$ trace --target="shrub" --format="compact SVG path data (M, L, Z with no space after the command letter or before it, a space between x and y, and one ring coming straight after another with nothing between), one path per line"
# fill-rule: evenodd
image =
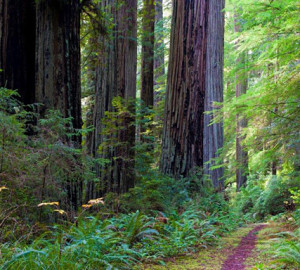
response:
M276 215L284 212L287 210L294 210L294 204L292 199L290 189L295 188L300 189L300 183L294 179L289 177L280 177L272 176L268 182L265 189L262 193L254 207L254 211L258 213L262 217L269 215Z

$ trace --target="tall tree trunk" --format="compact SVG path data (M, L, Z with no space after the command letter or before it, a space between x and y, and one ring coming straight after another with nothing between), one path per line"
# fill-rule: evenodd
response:
M224 0L209 0L208 22L207 35L207 54L205 84L205 111L212 111L214 108L213 102L223 102L223 75L224 53L224 15L223 10L225 5ZM210 114L205 114L204 119L204 174L209 177L212 181L214 188L218 190L222 190L224 186L223 174L225 170L221 167L213 170L211 167L217 165L216 161L219 157L218 151L223 147L223 123L218 123L210 125L210 123L214 118L214 113Z
M143 0L142 21L142 45L141 68L141 89L142 113L144 120L149 116L149 112L146 108L152 109L154 104L154 37L155 15L155 0ZM149 151L151 151L153 145L151 140L145 136L145 132L147 128L145 121L142 121L140 128L141 136L141 140L148 143ZM151 126L148 126L148 129L152 130Z
M97 58L97 53L90 53L81 61L87 66L86 71L86 75L87 79L86 86L87 89L85 94L88 95L86 104L87 108L85 118L85 126L88 128L93 127L94 123L95 99L96 72ZM85 141L85 150L88 155L91 159L90 170L94 172L95 168L94 159L96 155L95 142L95 130L93 129L86 134ZM87 179L85 190L84 202L86 203L90 200L96 198L95 191L95 182L93 177L90 177L90 179ZM93 32L88 41L90 48L98 48L98 50L102 50L98 43L99 35L99 30ZM86 33L81 32L81 37L85 37ZM82 90L82 94L84 94L84 90ZM84 40L84 38L81 39Z
M248 152L243 147L242 143L245 138L242 134L243 129L247 127L247 120L243 117L238 114L236 116L236 160L237 164L236 173L236 177L237 191L240 191L240 188L246 185L247 180L248 166ZM246 68L246 53L241 53L236 60L236 64L239 70L235 76L236 84L235 88L236 92L236 99L247 92L248 82L247 74L245 70ZM241 32L241 25L238 21L237 15L235 15L234 26L235 33ZM236 48L237 50L240 44L236 44Z
M173 6L172 26L171 33L170 54L167 90L165 108L165 115L161 162L161 168L162 172L178 178L181 176L187 176L195 166L203 166L203 122L205 83L204 79L206 66L207 22L208 0L195 0L187 1L173 0Z
M37 39L36 46L36 101L44 105L42 114L48 109L57 109L61 111L64 117L72 117L73 128L78 129L82 126L81 110L80 73L80 5L79 0L62 1L60 0L45 0L37 2L36 13L37 17L37 26L36 35Z
M164 36L162 32L164 30L162 30L164 26L163 21L163 0L156 0L155 9L155 41L154 46L155 44L154 63L154 84L155 88L160 88L163 84L159 78L165 74L164 47ZM158 92L154 91L154 104L156 107L158 103L161 99L161 98Z
M99 56L96 73L96 97L94 113L95 138L94 146L96 157L108 160L109 164L97 166L97 174L101 181L94 187L95 195L102 195L107 192L125 193L134 186L134 179L135 153L134 149L135 141L135 120L133 116L135 112L136 86L137 43L137 4L136 0L127 0L120 2L116 0L104 0L101 4L102 9L111 17L111 21L106 21L106 26L110 28L112 32L110 36L100 36L99 41L103 49ZM102 120L105 118L105 112L115 112L112 102L115 97L121 97L130 104L129 109L129 113L123 113L118 115L118 119L113 130L105 131L105 125ZM108 141L112 144L105 145L103 151L99 150L99 146Z
M34 102L35 90L35 75L34 71L35 67L35 13L34 2L31 0L0 0L0 68L2 72L0 70L0 85L10 89L17 89L20 95L20 100L25 104L30 104Z
M36 32L36 101L44 105L40 112L43 115L47 109L55 109L60 110L64 117L72 117L72 124L74 129L81 128L82 123L81 116L80 70L80 0L74 0L64 1L58 0L43 0L36 3L36 21L37 25ZM77 183L74 181L65 183L68 196L68 202L71 202L71 208L76 210L81 201L82 183L80 178ZM72 142L79 147L81 142L81 137L73 137Z
M143 19L142 23L143 28L142 33L142 52L141 75L141 100L143 101L143 105L149 108L152 108L154 103L154 59L154 36L155 14L155 0L143 0L143 9L142 13Z

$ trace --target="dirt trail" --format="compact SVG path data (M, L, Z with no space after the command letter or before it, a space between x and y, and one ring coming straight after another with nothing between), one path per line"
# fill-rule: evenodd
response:
M251 254L251 253L255 247L256 243L257 236L256 236L258 231L259 231L265 227L265 225L259 225L252 230L244 237L242 239L240 243L235 249L232 255L229 256L224 263L221 270L243 270L247 267L243 264L246 260Z
M214 247L210 247L207 249L203 249L194 254L185 255L175 258L170 258L167 262L165 266L157 265L144 265L135 269L160 270L235 270L258 269L253 267L257 264L268 264L270 261L269 256L262 253L262 250L266 250L270 248L269 236L277 232L280 226L276 225L270 226L270 224L250 224L248 225L237 229L229 235L223 237L218 245ZM261 248L257 249L258 245Z

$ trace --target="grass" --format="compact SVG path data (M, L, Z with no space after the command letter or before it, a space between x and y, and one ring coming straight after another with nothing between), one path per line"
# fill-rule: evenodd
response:
M265 228L258 232L257 239L257 243L256 248L250 257L246 261L247 266L248 264L247 270L278 270L282 269L289 270L297 270L292 266L290 266L276 260L275 259L275 254L276 248L280 243L281 240L277 237L280 234L293 229L288 223L274 222L269 222Z
M241 239L251 231L256 225L249 225L245 227L242 227L230 234L226 236L221 238L218 242L216 246L201 250L200 252L192 254L186 254L186 255L170 259L167 261L165 266L152 264L148 265L144 265L143 268L137 268L135 269L160 270L168 270L166 269L179 270L187 269L190 270L208 270L206 269L215 270L220 270L222 267L222 265L228 256L231 255L235 247L239 245Z
M221 270L223 264L227 257L231 255L235 247L239 245L241 239L249 233L257 224L252 224L240 228L232 233L220 239L217 246L204 249L197 253L191 254L187 254L183 256L173 258L166 261L166 265L144 265L135 269L156 270L201 270ZM279 270L283 269L288 270L298 270L294 266L288 265L275 259L275 251L281 240L278 238L278 234L294 229L288 223L276 222L268 222L265 227L257 233L257 242L256 247L249 258L245 261L246 269L249 270Z

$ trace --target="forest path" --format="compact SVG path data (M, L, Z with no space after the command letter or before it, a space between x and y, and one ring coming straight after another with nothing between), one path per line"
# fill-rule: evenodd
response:
M256 245L257 235L257 233L265 227L265 226L266 225L262 224L257 226L253 229L244 237L242 239L239 245L235 248L234 253L227 258L223 265L221 270L242 270L246 269L247 266L245 264L246 259L250 257L252 252Z
M139 267L138 269L165 270L239 270L262 269L275 269L273 268L266 268L271 261L270 255L264 252L270 249L270 246L274 244L271 239L275 233L281 230L279 224L262 223L264 224L251 224L240 228L231 233L227 236L222 237L216 247L210 247L195 254L188 254L184 256L169 259L165 266L151 265L147 265L143 268Z

